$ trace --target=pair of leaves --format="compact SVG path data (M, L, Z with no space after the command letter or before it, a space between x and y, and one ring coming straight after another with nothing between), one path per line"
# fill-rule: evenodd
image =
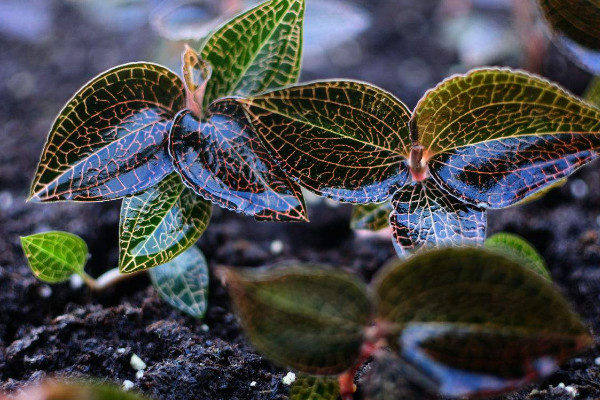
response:
M526 73L504 69L481 69L447 79L426 94L411 114L404 104L387 92L365 83L350 81L321 81L295 86L240 100L263 143L290 176L316 193L343 201L358 203L380 203L392 197L393 212L390 221L400 253L426 245L454 245L480 243L485 236L485 209L508 207L551 185L597 157L600 144L600 111L546 80ZM388 206L375 207L374 222L367 217L361 224L375 224Z
M406 376L431 391L450 396L487 395L508 391L551 373L566 359L593 342L584 325L549 281L512 258L478 248L448 248L417 255L404 262L396 260L379 272L368 289L351 274L321 266L299 265L266 269L224 270L225 280L245 332L257 350L278 364L289 366L310 374L338 374L355 367L366 356L360 352L365 342L375 343L383 337L396 354L395 359L415 376Z
M269 0L229 21L208 38L199 54L188 48L183 57L183 80L165 67L149 63L126 64L107 71L84 86L64 107L51 129L31 188L31 201L94 201L115 199L127 196L122 207L120 267L124 273L153 267L172 259L191 245L205 229L209 219L209 204L196 194L221 206L268 220L307 220L306 212L299 186L287 178L269 156L247 124L239 106L230 102L212 102L224 96L253 94L296 82L300 69L304 0ZM189 171L202 171L202 176L188 175ZM180 173L188 189L173 172ZM194 115L201 115L206 118L199 122Z

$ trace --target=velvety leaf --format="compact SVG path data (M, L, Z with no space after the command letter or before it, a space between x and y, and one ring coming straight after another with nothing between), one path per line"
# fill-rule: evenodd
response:
M211 203L199 197L182 183L180 177L173 172L159 184L137 195L124 198L121 208L119 245L120 249L119 268L121 273L129 273L154 267L168 262L193 245L200 237L206 228L210 219L212 208Z
M172 171L172 165L165 147L171 119L185 104L183 84L177 75L162 66L146 63L133 63L116 67L100 75L84 86L67 104L54 123L41 157L31 190L31 199L37 201L74 200L87 201L112 199L142 191L156 184Z
M209 62L213 68L213 78L208 82L204 102L204 109L215 99L232 95L247 96L295 83L299 77L302 47L302 32L305 4L304 0L272 0L263 3L226 23L208 38L201 51L201 58Z
M39 387L30 388L20 395L16 400L147 400L147 398L131 392L126 392L116 387L111 385L91 383L84 382L80 383L52 382L47 382Z
M351 229L363 229L375 231L389 227L389 222L390 214L393 210L390 200L382 203L368 204L361 204L354 207L351 219Z
M416 250L422 247L440 247L474 245L484 243L487 217L485 210L462 202L441 190L437 184L429 179L422 182L412 182L406 185L395 194L391 204L394 209L389 218L390 224L393 230L394 245L399 255L406 256L408 251Z
M582 64L596 74L600 72L600 26L598 22L600 18L600 3L596 0L573 1L569 0L538 0L541 12L555 35L555 40L564 48L576 56Z
M359 203L377 203L388 199L409 177L404 161L410 152L410 141L408 123L410 116L407 107L390 94L380 89L361 82L345 81L323 81L296 86L241 100L252 123L261 140L287 173L307 188L319 194L338 200Z
M574 314L565 300L546 279L511 259L496 253L474 248L467 249L449 248L415 256L402 263L398 261L383 269L374 280L373 285L379 297L378 320L389 335L390 344L396 349L405 362L438 382L437 392L446 396L487 396L516 388L555 371L559 364L593 342L588 330L578 316Z
M547 269L545 261L535 248L525 240L519 236L507 233L498 233L485 240L485 246L488 250L497 251L507 257L511 258L548 280L551 281L551 277Z
M186 45L182 58L182 72L186 89L187 107L196 115L203 115L203 100L207 85L212 73L212 68L209 63L201 59L199 54Z
M163 300L175 308L196 318L203 318L206 312L207 304L209 277L209 272L206 260L202 252L193 245L186 251L167 263L154 268L149 271L153 286Z
M21 237L21 245L30 267L37 278L43 281L51 283L62 282L69 279L72 274L82 274L88 255L88 249L86 244L80 237L66 232L51 231L23 237Z
M319 266L305 265L288 265L266 269L224 269L226 284L245 332L256 350L274 362L309 374L328 375L340 373L352 367L359 357L365 331L371 319L371 303L365 292L365 286L351 274Z
M332 377L316 376L301 374L296 379L292 385L290 391L290 400L338 400L340 391L338 380Z
M500 69L482 69L448 79L429 92L418 104L411 125L418 133L420 143L426 148L425 153L431 175L442 187L456 197L479 206L497 208L506 207L572 173L580 167L598 156L597 150L600 145L600 110L569 94L559 87L543 79L526 73Z
M209 107L209 120L199 122L187 109L178 114L173 124L170 141L170 152L173 158L177 172L182 176L184 183L193 189L196 193L222 207L253 216L261 220L294 221L308 221L300 187L295 182L290 181L287 177L269 156L266 150L248 123L240 106L234 101L226 99L214 103Z

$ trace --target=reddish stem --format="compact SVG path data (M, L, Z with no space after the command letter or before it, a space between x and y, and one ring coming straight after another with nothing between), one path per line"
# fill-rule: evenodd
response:
M369 357L370 358L377 349L377 345L366 340L362 345L360 357L352 368L341 374L338 378L340 389L340 395L342 400L352 400L357 387L354 383L354 378L359 369Z
M414 145L411 150L409 163L409 167L414 181L419 182L424 181L427 177L427 166L424 160L424 154L425 150L423 146L419 145Z

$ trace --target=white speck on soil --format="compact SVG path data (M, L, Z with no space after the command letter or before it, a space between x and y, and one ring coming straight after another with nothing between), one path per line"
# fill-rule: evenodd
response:
M130 364L133 369L137 371L143 370L146 368L146 364L140 357L135 354L133 354L130 360Z
M118 354L124 354L126 351L126 349L124 348L118 348L117 351Z
M277 255L281 253L283 251L284 247L284 245L282 241L277 239L278 240L273 240L270 245L270 251L273 255Z
M254 387L258 384L257 383L256 381L252 381L250 384L250 387Z
M595 365L600 366L600 357L597 357L594 361Z
M209 327L207 324L202 324L200 327L200 329L204 332L208 332L210 328Z
M136 373L136 379L142 379L144 375L144 371L142 370L138 370Z
M288 372L287 375L282 378L282 383L289 386L290 385L295 381L296 377L295 373L291 372Z
M52 290L48 285L44 285L39 288L38 292L41 298L49 298L52 294Z
M580 179L576 179L574 180L573 180L570 186L570 190L573 197L577 199L582 199L586 197L589 191L586 182Z
M133 382L129 380L125 380L123 383L122 387L124 391L128 391L134 387L134 383Z
M84 282L80 275L74 274L70 277L69 281L71 289L76 290L82 287L84 283Z

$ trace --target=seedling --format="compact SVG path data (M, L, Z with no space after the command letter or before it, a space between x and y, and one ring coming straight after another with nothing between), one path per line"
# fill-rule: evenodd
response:
M415 255L406 261L394 260L378 273L368 287L351 274L319 265L294 265L257 269L224 269L220 271L249 340L258 351L276 363L308 374L321 376L338 375L343 400L352 399L354 374L363 363L371 357L383 367L372 367L390 378L401 378L431 393L454 397L489 396L511 391L552 373L565 360L593 343L592 337L579 317L574 314L565 300L539 272L511 257L479 248L448 248ZM320 387L321 392L331 394L332 382L326 378L300 379L297 387L292 389L293 399L301 399L311 386ZM383 381L372 377L365 382L366 392L384 390L374 385ZM393 387L394 399L403 388Z
M598 156L597 149L600 144L600 110L540 77L519 71L490 68L475 70L449 78L427 93L411 113L404 104L389 93L366 83L353 81L320 81L293 86L238 100L243 106L259 137L284 170L299 183L318 194L337 200L355 203L381 203L391 198L392 211L389 220L399 254L425 246L445 246L479 244L485 239L486 210L511 206L566 177ZM381 213L391 209L385 205L373 206L374 220L381 221Z
M186 48L183 57L182 78L161 65L144 62L121 65L101 74L83 87L65 106L52 127L33 181L30 200L39 202L62 201L103 201L125 197L121 210L119 267L121 272L129 273L154 267L168 262L194 244L207 227L211 213L211 203L268 221L306 221L307 217L299 186L288 178L270 157L246 121L243 111L235 102L221 98L232 95L247 96L296 82L300 69L304 0L269 0L232 19L207 38L199 52Z

